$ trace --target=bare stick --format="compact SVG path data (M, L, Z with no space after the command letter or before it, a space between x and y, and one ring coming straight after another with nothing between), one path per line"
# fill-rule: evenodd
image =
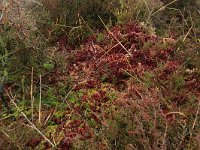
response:
M32 123L33 121L33 67L32 67L31 80L31 87L30 91L31 101L31 107L32 119Z
M200 101L199 101L197 110L195 118L192 126L192 130L194 130L196 123L197 122L200 109Z
M40 76L40 93L39 106L39 123L41 123L41 108L42 94L42 88L41 83L42 85L41 73Z
M187 118L187 117L184 113L180 112L170 112L165 114L166 116L172 114L178 114Z
M169 3L165 5L153 13L152 16L153 16L157 13L163 10L168 6L176 2L178 0L174 0Z

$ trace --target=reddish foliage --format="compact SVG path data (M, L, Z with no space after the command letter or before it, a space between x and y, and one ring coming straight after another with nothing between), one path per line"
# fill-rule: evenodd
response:
M175 120L175 114L166 114L171 111L164 103L161 109L160 106L160 98L158 93L163 94L163 97L170 97L171 102L174 103L173 109L187 101L187 96L183 96L181 92L174 96L168 95L173 93L172 87L161 82L169 79L180 67L181 63L176 60L171 59L174 48L174 40L172 39L162 38L155 35L149 35L143 32L139 25L137 23L133 23L122 26L117 26L110 29L112 35L108 32L104 32L102 41L98 43L95 35L84 41L79 50L69 52L66 58L69 65L66 69L69 74L73 79L74 88L72 90L78 93L80 90L82 95L79 97L78 104L71 104L69 109L73 109L74 116L79 116L81 119L72 121L68 124L65 124L62 129L64 131L65 135L60 143L60 149L70 149L71 145L75 139L89 139L93 137L93 133L88 124L84 121L87 117L93 120L97 125L104 126L106 124L102 118L106 118L108 116L104 111L105 108L109 108L108 103L111 102L110 97L106 94L108 89L103 86L105 82L117 91L123 92L117 98L123 100L120 105L124 104L124 108L132 108L133 113L138 110L142 113L141 119L148 122L152 119L149 113L149 109L156 107L160 109L157 113L162 117L170 122ZM136 83L132 83L129 79L132 75L141 78L146 72L151 72L154 76L149 78L152 78L163 86L163 89L157 89L157 87L149 91L144 91L144 86L140 86ZM191 79L186 80L186 85L198 87L197 83L192 81L195 79L192 76ZM135 103L136 102L127 101L130 99L141 99L140 105ZM116 37L121 43L117 42ZM89 90L95 90L91 93ZM169 90L167 94L165 90ZM151 93L149 97L149 92Z
M81 140L85 140L90 138L93 137L93 133L92 132L86 123L82 121L78 120L73 120L75 121L72 121L63 125L63 131L65 135L61 141L60 142L59 146L61 149L65 149L67 150L71 148L71 144L72 144L74 139L77 138Z
M143 74L144 70L155 69L159 63L163 62L167 62L167 60L173 50L173 44L169 42L169 43L163 39L154 35L148 35L142 32L142 30L137 23L131 23L133 24L128 24L122 27L118 26L111 29L112 35L108 33L104 33L104 42L98 43L94 39L94 37L87 43L81 46L81 50L75 52L71 58L71 67L68 68L69 72L73 72L73 76L75 74L79 76L83 75L84 70L83 69L83 63L88 69L86 74L85 72L85 76L92 76L98 80L103 78L106 81L111 82L120 80L127 79L128 75L127 75L126 71L132 74L136 73L140 75ZM172 62L167 65L166 73L176 68L176 63ZM113 35L120 41L126 49L126 51L114 38L113 40ZM159 45L169 45L164 47ZM146 46L147 43L151 43L150 44ZM75 63L76 67L73 67Z

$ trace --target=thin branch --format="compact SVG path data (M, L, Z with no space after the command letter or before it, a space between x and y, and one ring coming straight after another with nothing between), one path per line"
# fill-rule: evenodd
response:
M42 84L41 73L40 76L40 93L39 106L39 123L41 123L41 108L42 94Z
M118 40L116 36L114 36L114 35L108 28L103 21L100 16L98 16L104 26L108 32L113 38L114 39L118 42L121 47L126 51L129 56L132 56L130 52L126 49L122 43Z
M197 122L200 109L200 102L199 100L198 107L194 121L192 126L192 130L194 130L196 123Z
M180 112L170 112L165 114L166 116L172 114L177 114L181 115L185 117L187 117L184 113Z
M179 0L173 0L173 1L165 5L153 13L152 16L153 16L157 13L163 10L168 6L176 2L177 1Z
M33 68L32 66L31 79L31 88L30 92L31 100L31 112L32 116L31 114L32 118L32 123L33 121Z

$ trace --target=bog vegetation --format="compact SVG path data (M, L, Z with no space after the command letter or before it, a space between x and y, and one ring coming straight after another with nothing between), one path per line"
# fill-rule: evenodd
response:
M85 149L95 150L99 149L132 150L159 150L200 149L200 43L200 0L194 0L64 0L41 0L35 1L9 0L0 4L0 118L0 149L8 150L13 149L58 149L62 150Z

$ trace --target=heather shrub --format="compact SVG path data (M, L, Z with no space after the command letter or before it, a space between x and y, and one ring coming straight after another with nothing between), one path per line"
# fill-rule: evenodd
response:
M103 28L103 26L101 22L98 17L98 16L102 18L105 23L107 24L111 23L111 25L116 23L117 19L113 13L114 9L112 2L108 1L103 1L93 0L95 1L89 0L85 0L79 1L81 0L69 1L51 1L50 3L44 0L41 1L41 2L51 15L53 20L57 23L65 25L74 27L77 26L84 26L85 22L93 29L99 29Z
M30 68L31 65L35 55L34 54L35 52L32 47L31 47L33 43L30 43L31 37L29 37L35 29L34 28L34 22L25 14L21 3L14 2L9 0L8 5L4 6L3 5L2 14L1 25L2 31L0 32L1 36L0 38L1 56L1 77L4 76L9 77L11 80L13 74L22 73L23 69L26 68ZM19 10L18 14L16 11ZM34 57L29 57L32 55Z
M151 25L151 16L153 13L155 11L161 7L162 7L163 3L159 0L144 0L146 1L140 0L130 0L126 1L120 1L120 7L116 9L116 11L115 12L119 22L129 22L135 20L139 20L137 21L148 23L146 24Z
M40 1L43 6L38 8L37 9L41 11L41 16L45 16L43 15L46 14L50 17L47 17L52 21L48 21L44 22L45 17L40 18L45 26L49 27L50 33L54 38L55 39L59 36L66 36L66 40L70 43L76 46L80 44L80 42L93 33L97 30L103 29L104 27L99 17L102 18L103 22L107 25L112 26L110 25L115 25L117 22L117 18L114 13L115 7L118 0L111 1L85 0L81 0L61 1L61 0L49 2L45 0ZM43 28L39 28L42 30L43 32Z

